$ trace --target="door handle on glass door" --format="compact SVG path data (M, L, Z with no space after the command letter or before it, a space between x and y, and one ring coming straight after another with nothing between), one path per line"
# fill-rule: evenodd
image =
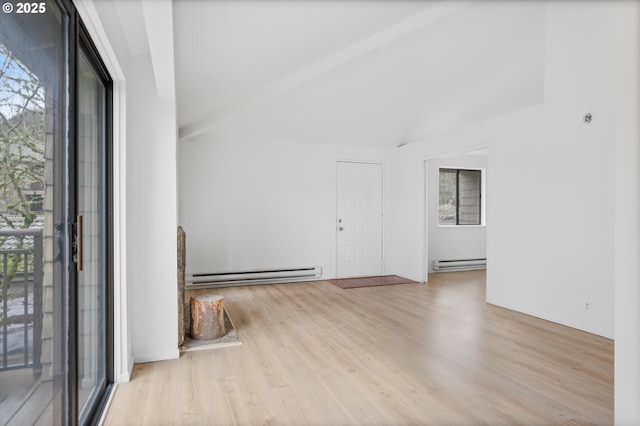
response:
M79 272L83 271L83 218L82 214L77 216L76 231L76 248L77 252L76 257L76 270Z

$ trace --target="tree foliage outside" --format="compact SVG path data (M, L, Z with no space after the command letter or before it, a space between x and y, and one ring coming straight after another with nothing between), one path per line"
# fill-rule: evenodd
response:
M36 220L42 212L44 188L45 141L45 88L39 78L8 49L0 43L0 229L25 229L42 226ZM15 249L23 249L32 239L28 237L0 237L0 250ZM16 255L7 256L8 282L10 282L19 270L24 270L24 256ZM0 275L4 273L3 256L0 260Z
M455 225L457 221L457 180L456 170L451 169L441 169L439 173L439 224L444 225Z
M36 76L24 65L13 56L4 46L0 44L0 189L1 193L0 202L1 216L4 227L15 228L29 228L38 214L32 210L33 205L42 201L28 196L29 189L42 188L44 181L44 129L45 101L44 87ZM16 223L14 215L22 219Z
M481 170L449 169L439 169L439 225L481 225L481 178L482 174Z

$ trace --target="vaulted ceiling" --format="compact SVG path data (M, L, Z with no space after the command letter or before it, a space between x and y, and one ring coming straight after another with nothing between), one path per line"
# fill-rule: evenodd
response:
M328 1L324 0L174 0L174 48L178 121L182 141L204 134L211 138L271 139L383 147L394 147L428 138L432 135L541 103L544 95L544 2L472 1L468 2L375 0Z

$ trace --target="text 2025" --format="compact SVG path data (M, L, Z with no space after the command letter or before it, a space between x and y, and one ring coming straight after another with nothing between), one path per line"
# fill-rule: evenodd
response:
M16 3L16 13L21 14L40 14L46 12L46 4L43 2L40 3L33 2L29 3Z

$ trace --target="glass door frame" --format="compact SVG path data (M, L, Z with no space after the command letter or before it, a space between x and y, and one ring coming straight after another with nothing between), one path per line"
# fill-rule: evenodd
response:
M68 157L69 155L68 220L72 223L68 226L70 246L68 276L68 305L67 316L68 332L67 365L69 373L66 378L65 424L78 425L81 408L78 403L78 339L78 273L74 255L78 240L76 219L78 215L79 208L77 200L78 164L79 125L78 90L78 74L79 58L81 50L105 87L105 141L103 166L105 182L105 209L104 214L106 235L105 247L106 251L105 304L104 332L106 353L104 359L105 382L100 389L100 394L89 411L84 424L97 424L106 404L114 382L114 295L113 193L113 86L111 78L75 8L71 4L69 44L70 83L69 88L69 115L70 119Z

